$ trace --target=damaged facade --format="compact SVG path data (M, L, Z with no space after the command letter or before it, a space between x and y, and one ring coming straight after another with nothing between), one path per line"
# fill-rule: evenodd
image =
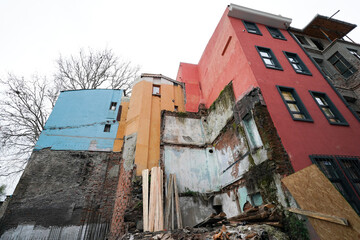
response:
M61 93L30 158L29 162L13 195L1 221L1 239L102 239L109 233L115 199L115 193L119 177L121 153L116 151L118 143L122 146L124 129L119 127L125 123L126 116L121 114L122 105L126 105L128 101L121 90L88 90L66 91Z
M304 30L289 29L291 19L231 4L225 11L198 64L181 63L176 80L157 74L143 74L134 84L131 99L124 98L121 90L86 90L62 92L31 157L31 161L25 171L1 222L1 239L12 239L23 236L76 239L116 239L135 228L141 229L141 214L142 198L139 180L142 170L160 166L164 173L165 184L170 174L176 174L183 225L192 227L198 225L212 213L224 212L229 220L245 214L249 206L272 204L282 211L290 207L299 207L316 212L319 208L316 203L322 199L312 199L325 185L327 190L322 194L330 199L337 199L336 210L327 201L322 213L347 218L350 223L350 230L319 224L315 221L308 223L312 239L327 239L333 232L322 233L321 228L333 229L359 235L360 192L358 185L360 168L359 161L360 124L356 115L356 103L334 88L321 70L312 59L314 52L298 43L297 34L322 38ZM303 179L307 173L310 179L320 179L318 184L306 183L309 194L296 184L298 175ZM357 83L350 87L354 93L359 81L354 76L350 82ZM330 37L334 46L342 41L334 39L345 35ZM313 164L317 165L327 178L322 175Z

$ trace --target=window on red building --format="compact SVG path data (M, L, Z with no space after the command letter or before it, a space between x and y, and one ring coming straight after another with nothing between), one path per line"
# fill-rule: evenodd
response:
M272 27L266 26L266 27L273 38L284 40L286 40L286 39L283 35L279 29Z
M287 87L280 86L276 86L293 120L296 120L313 122L313 121L310 115L307 111L299 96L297 94L295 90L295 89Z
M266 67L269 68L280 70L282 70L282 68L271 49L263 47L255 46Z
M341 114L337 109L328 96L324 93L319 92L309 91L312 96L319 107L329 122L330 124L341 125L348 125L348 124Z
M262 34L259 29L255 23L246 21L244 20L243 22L246 29L248 33L256 34L258 35L262 35Z
M284 51L283 51L289 62L297 74L298 73L307 75L311 75L310 71L308 69L305 64L304 64L300 58L296 53L292 53Z

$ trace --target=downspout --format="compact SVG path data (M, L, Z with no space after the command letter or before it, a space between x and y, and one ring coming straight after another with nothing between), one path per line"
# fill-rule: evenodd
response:
M344 98L338 91L329 79L324 73L320 67L308 53L303 47L294 35L287 29L288 32L293 39L297 42L300 47L305 53L311 61L319 71L324 78L335 92L345 105L350 111L356 119L360 122L360 118L359 117L355 112Z

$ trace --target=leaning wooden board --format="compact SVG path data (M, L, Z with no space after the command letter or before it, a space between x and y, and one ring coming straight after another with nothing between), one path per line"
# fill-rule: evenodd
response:
M343 240L350 239L348 240L360 239L360 218L348 203L318 168L316 165L312 165L286 177L282 181L288 189L299 205L303 210L314 211L324 214L331 215L347 219L349 226L346 226L314 218L309 218L310 222L321 239L326 240Z

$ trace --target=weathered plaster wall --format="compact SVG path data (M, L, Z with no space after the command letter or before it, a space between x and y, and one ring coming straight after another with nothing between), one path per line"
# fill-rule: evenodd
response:
M183 222L183 226L187 226L192 227L199 223L208 217L213 213L215 213L215 211L212 207L212 205L211 201L203 201L196 196L183 196L179 198L180 202L180 207L182 215Z
M81 150L104 151L112 151L118 127L118 123L116 119L123 91L124 90L96 89L86 90L65 91L61 93L51 114L43 130L35 147L35 150L50 148L54 150ZM109 132L104 132L105 123L111 125ZM111 102L117 102L115 110L110 109Z
M254 205L259 205L270 202L275 202L288 207L288 199L292 198L283 190L279 179L283 176L293 173L289 158L286 153L262 98L259 88L252 89L241 99L235 103L231 84L223 90L218 98L209 109L207 115L191 113L182 114L170 112L163 112L162 142L164 170L167 177L171 172L176 174L179 191L185 194L192 193L209 194L214 196L213 202L205 206L201 202L197 203L186 204L185 211L196 207L208 209L202 212L196 212L196 219L190 212L190 222L195 224L206 218L205 214L214 210L213 206L220 206L229 218L242 212L244 205L247 201ZM251 128L245 128L244 119L250 117L253 124ZM259 145L250 144L255 139ZM250 140L249 135L258 136ZM193 140L192 142L183 139Z
M167 116L164 120L164 126L162 138L163 142L175 144L189 144L199 146L204 146L206 142L204 130L203 125L201 119L197 118L187 118L186 115L182 116L179 114L176 116Z
M62 229L69 232L69 239L76 238L72 235L81 232L87 236L94 234L106 235L108 231L115 199L115 192L118 181L120 155L115 153L75 151L55 151L46 149L33 152L33 153L7 208L5 214L0 223L0 233L6 231L13 236L21 235L26 230L28 236L33 235L37 240L44 234L50 234L57 229ZM23 223L32 223L26 227Z

